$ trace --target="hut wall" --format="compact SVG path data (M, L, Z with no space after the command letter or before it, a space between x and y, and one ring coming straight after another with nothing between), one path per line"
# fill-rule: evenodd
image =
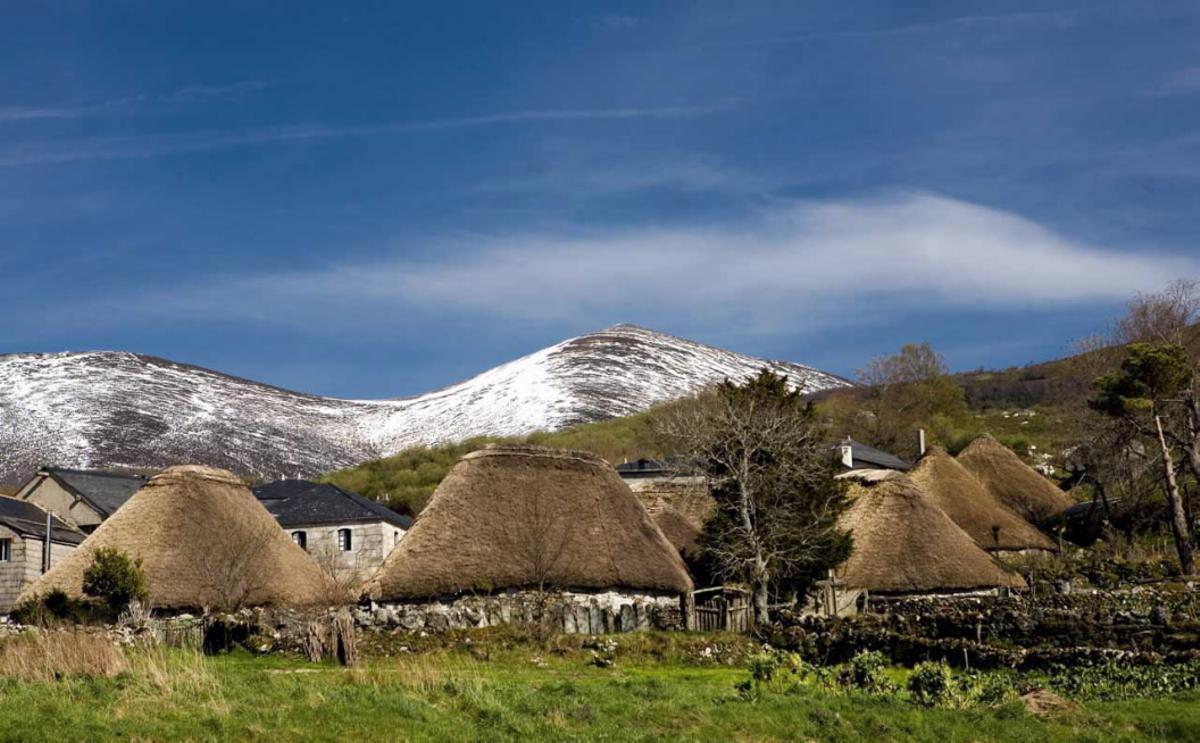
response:
M41 574L43 543L41 539L23 537L0 524L0 539L11 540L11 557L9 561L0 562L0 614L5 614L15 607L20 592ZM75 548L70 545L52 543L51 554L52 565Z
M370 608L360 607L354 616L359 626L434 631L515 624L542 625L554 631L572 634L599 634L628 632L641 630L682 628L684 623L682 597L678 595L628 591L538 593L527 591L513 591L494 595L466 596L446 601L373 603Z
M306 549L322 567L332 574L340 582L362 580L376 571L404 534L404 530L385 522L302 526L289 527L285 530L290 536L297 531L303 531L306 536ZM340 529L351 529L351 549L347 551L339 550L338 533Z

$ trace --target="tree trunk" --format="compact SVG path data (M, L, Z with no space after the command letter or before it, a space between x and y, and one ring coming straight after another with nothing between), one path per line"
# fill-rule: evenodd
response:
M1166 481L1168 501L1171 509L1171 526L1179 558L1182 574L1190 576L1196 573L1193 549L1189 535L1189 528L1178 483L1176 478L1174 463L1165 436L1160 416L1155 414L1154 418L1159 442L1161 448L1164 472Z
M761 625L769 623L769 581L764 568L760 574L756 575L753 590L752 600L755 625Z

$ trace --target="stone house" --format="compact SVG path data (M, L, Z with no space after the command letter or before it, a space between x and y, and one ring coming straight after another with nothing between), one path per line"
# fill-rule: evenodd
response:
M0 496L0 614L5 614L15 606L22 590L45 572L45 552L47 512L28 502L7 496ZM84 534L51 516L50 563L54 565L78 546L85 538Z
M88 534L114 513L148 481L146 477L135 475L126 475L97 471L80 470L46 466L40 468L34 476L20 487L15 496L52 513L66 523Z
M260 486L254 490L256 496L297 545L309 552L340 584L348 586L362 582L379 567L411 526L413 520L363 496L330 484L296 479L286 479Z

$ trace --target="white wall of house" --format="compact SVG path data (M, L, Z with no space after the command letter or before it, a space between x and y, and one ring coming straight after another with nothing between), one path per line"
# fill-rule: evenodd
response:
M9 540L9 560L0 563L0 614L5 614L13 608L21 591L30 583L41 575L43 540L36 538L26 538L0 524L0 540ZM51 565L55 564L73 550L75 545L52 543L51 556Z
M306 549L318 563L344 585L366 579L383 561L404 535L404 530L385 522L363 523L330 525L326 524L289 527L284 530L292 537L297 532L305 533ZM350 530L350 551L342 550L337 533L344 528Z
M16 497L29 501L52 513L65 523L89 532L103 521L103 517L84 501L63 488L53 478L43 475L37 475L23 486Z

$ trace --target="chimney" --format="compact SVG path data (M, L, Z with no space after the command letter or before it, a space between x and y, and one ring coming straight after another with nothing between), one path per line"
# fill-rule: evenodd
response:
M924 456L926 452L926 440L924 428L920 428L918 432L918 436L919 452L920 456Z
M853 452L852 445L848 443L844 443L839 446L842 464L848 469L853 469Z

